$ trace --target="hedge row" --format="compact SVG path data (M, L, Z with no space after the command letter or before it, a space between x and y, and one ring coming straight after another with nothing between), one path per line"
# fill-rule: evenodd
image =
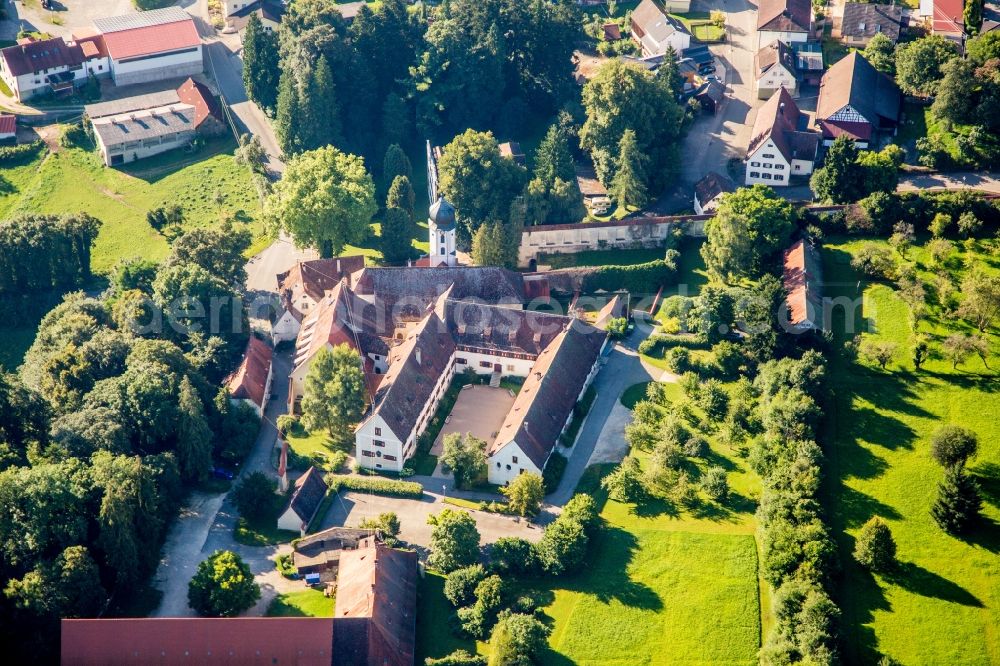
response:
M816 401L823 393L824 358L816 352L807 352L801 360L785 359L762 364L754 386L759 395L758 414L765 431L756 444L750 461L763 478L763 489L757 515L762 534L762 575L774 588L773 613L776 620L761 651L759 662L765 666L806 663L818 666L837 664L835 625L840 612L828 594L829 575L835 564L835 549L821 514L818 498L822 453L812 438L821 411Z
M328 477L328 483L334 492L345 490L360 492L369 492L375 494L393 497L420 499L423 494L423 489L420 483L409 481L403 481L378 477L366 477L337 475Z
M4 146L0 147L0 164L5 164L19 161L37 155L44 146L44 142L38 140L31 143L9 146Z
M660 356L663 350L668 348L679 347L689 349L707 349L712 346L700 337L692 335L658 334L654 334L644 340L639 344L638 351L642 354L654 356Z
M591 293L602 290L607 291L626 290L634 294L655 293L659 288L674 283L676 276L676 264L673 257L677 251L670 250L666 259L633 265L612 265L599 267L584 277L582 288L582 293Z

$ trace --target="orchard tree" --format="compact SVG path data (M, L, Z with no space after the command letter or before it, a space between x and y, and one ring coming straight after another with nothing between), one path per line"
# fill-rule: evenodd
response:
M886 572L896 565L896 544L892 536L890 528L881 518L876 516L866 522L857 538L854 553L855 559L864 567L877 572Z
M523 517L538 515L544 495L542 476L529 472L518 475L505 487L501 488L501 493L508 499L508 507L517 514Z
M975 326L980 333L985 332L993 323L1000 311L1000 276L988 273L979 266L973 270L967 273L962 283L962 289L963 299L957 313Z
M361 357L357 352L346 344L340 344L331 349L321 349L313 358L306 376L302 401L303 423L308 430L315 432L325 430L332 438L343 439L349 435L352 426L360 420L364 410L365 383Z
M412 237L410 217L406 211L397 207L388 207L382 216L381 227L380 244L384 260L389 264L403 264L412 254Z
M619 501L628 503L637 502L645 496L645 488L641 469L638 459L632 456L626 456L615 470L601 480L601 486L608 492L610 496Z
M273 112L277 106L278 88L278 80L280 75L278 42L277 33L265 30L257 14L253 13L249 18L243 33L242 47L243 81L248 97L266 111Z
M374 184L360 157L344 153L331 146L294 156L288 163L283 177L276 185L266 204L266 211L273 224L289 233L298 247L317 247L324 258L339 255L346 244L361 242L369 231L371 219L377 210Z
M930 35L911 42L900 44L896 49L896 82L906 94L921 96L932 96L936 94L939 82L943 78L942 65L959 56L955 43L939 35Z
M956 333L948 336L941 342L941 349L943 354L946 359L952 362L952 368L957 369L958 365L962 364L975 352L973 340L970 336L963 333Z
M584 87L583 98L586 120L580 132L581 147L590 153L599 178L606 186L611 184L618 169L622 140L627 130L633 130L639 153L649 158L645 171L647 192L657 193L669 185L677 169L678 159L678 143L682 133L684 114L667 79L651 73L636 65L613 59L604 64L597 73Z
M708 468L700 480L700 486L707 496L712 500L717 502L721 502L725 501L729 493L729 488L727 476L725 469L719 466L713 466Z
M428 516L428 524L433 525L430 542L430 554L427 561L431 567L447 573L459 568L474 564L479 559L479 547L480 535L473 517L467 512L445 508L439 514Z
M964 427L948 424L937 429L932 437L931 446L931 453L935 460L945 468L960 467L964 466L968 459L974 457L978 450L978 438L974 432Z
M254 605L260 598L260 586L255 582L252 570L239 555L231 551L215 551L210 557L200 563L188 587L188 603L200 615L208 617L234 617Z
M726 195L722 200L714 217L706 223L707 242L703 245L701 253L710 272L721 280L728 281L760 277L771 259L785 247L794 225L795 213L790 203L776 194L771 188L761 185L755 185Z
M462 433L450 433L444 437L442 454L439 461L450 469L454 475L456 487L461 488L467 487L487 473L486 442L467 433L463 437Z
M877 363L882 370L885 370L886 366L893 361L898 349L898 345L893 342L885 340L879 340L871 338L865 338L862 342L859 349L861 355L873 362Z
M945 476L938 489L938 496L930 512L935 521L942 529L951 534L960 534L968 530L979 517L982 502L977 484L964 470L960 465L945 469Z

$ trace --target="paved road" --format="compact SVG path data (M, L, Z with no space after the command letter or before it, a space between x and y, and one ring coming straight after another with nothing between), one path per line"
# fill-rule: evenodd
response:
M691 8L696 11L722 10L727 13L727 43L709 46L722 66L718 74L723 75L727 88L727 96L720 110L714 115L699 115L684 138L682 148L683 159L680 177L676 187L651 208L656 212L664 215L692 208L691 194L693 185L712 170L727 175L727 163L732 158L742 158L745 153L756 110L764 101L757 100L753 88L753 66L756 49L756 7L746 0L695 0Z
M300 261L318 258L318 253L312 249L303 250L296 248L289 238L283 235L263 251L251 259L246 266L248 275L247 286L248 291L265 292L275 292L277 287L276 278L278 274L286 271Z
M281 174L284 169L274 132L266 116L255 103L248 100L242 78L242 62L239 56L240 44L238 35L219 35L210 24L206 0L180 0L178 4L193 16L204 44L206 70L214 79L232 114L232 119L241 134L248 133L260 137L261 143L268 155L268 169L274 174Z
M131 0L101 0L97 3L93 0L59 0L55 5L62 8L58 11L42 10L40 2L34 2L30 7L21 2L13 2L6 0L0 0L0 6L6 7L8 20L0 22L0 39L13 40L20 29L45 32L55 36L69 36L73 30L83 27L91 27L94 19L137 12ZM62 26L52 22L53 17L59 20Z
M636 350L637 346L650 332L643 326L636 326L635 331L625 340L615 346L593 384L597 394L575 444L570 450L567 468L557 490L545 498L548 504L562 506L571 498L580 479L590 460L602 431L623 391L631 385L653 379L659 373L643 364Z
M426 492L421 500L393 498L346 491L333 503L322 524L323 529L335 526L356 526L366 518L374 518L380 513L391 511L396 513L400 520L401 527L400 538L413 546L424 549L429 547L432 527L426 523L429 515L438 513L445 508L458 508L444 503L440 485L436 483L437 492ZM476 521L481 537L481 544L490 544L502 537L521 537L531 541L539 541L543 531L539 525L509 516L480 511L469 511Z
M1000 194L1000 178L988 171L981 172L965 172L905 175L899 180L898 191L908 191L930 189L977 189L993 193Z

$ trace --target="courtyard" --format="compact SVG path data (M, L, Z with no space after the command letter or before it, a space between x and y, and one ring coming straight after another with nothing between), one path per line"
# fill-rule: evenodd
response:
M515 395L509 389L492 387L484 385L466 385L461 390L454 406L431 449L431 454L439 458L442 454L444 437L453 433L467 433L488 443L492 442L499 431L507 414L513 406ZM444 477L440 463L435 470L434 477Z

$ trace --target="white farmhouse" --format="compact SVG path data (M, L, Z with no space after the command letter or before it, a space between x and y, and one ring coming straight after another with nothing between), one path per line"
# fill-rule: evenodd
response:
M10 89L17 100L26 100L40 94L70 92L87 81L89 77L102 78L110 75L110 64L103 40L99 35L88 35L66 41L62 38L39 40L30 37L19 40L17 44L0 50L0 78Z
M745 184L750 185L759 183L776 187L787 186L792 176L807 176L813 171L820 137L816 132L797 131L802 115L788 92L782 87L759 110L754 123L747 155Z
M687 28L678 20L666 14L654 0L643 0L633 12L631 19L631 33L633 38L640 47L643 57L659 56L664 55L671 47L678 54L690 46L691 35Z

